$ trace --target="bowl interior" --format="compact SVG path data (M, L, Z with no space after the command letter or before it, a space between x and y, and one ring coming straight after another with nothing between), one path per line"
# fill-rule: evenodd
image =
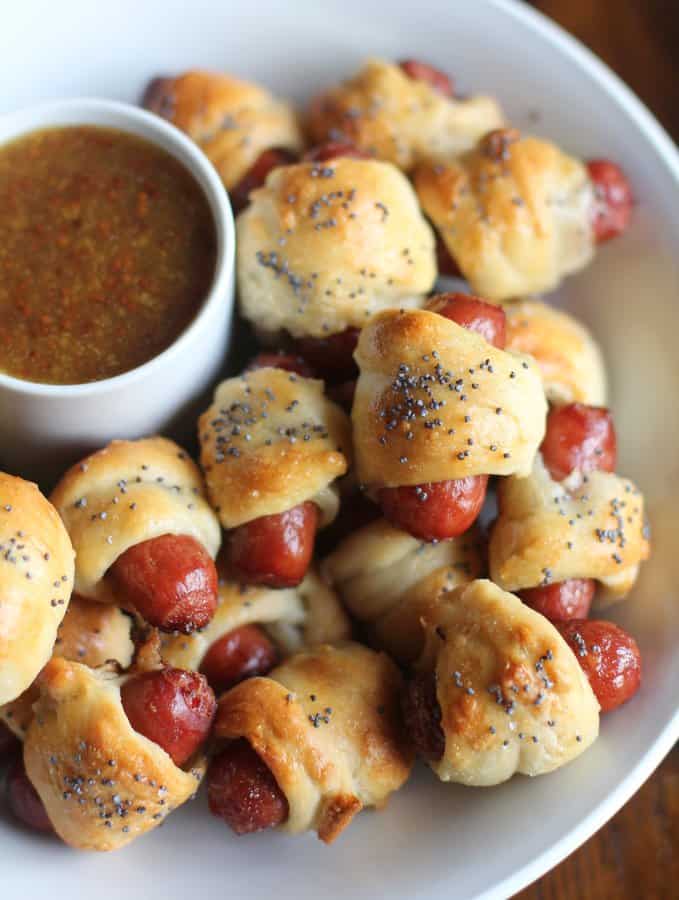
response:
M398 900L509 895L558 861L597 828L635 790L677 735L676 686L679 682L679 608L675 600L679 558L674 549L673 516L679 482L675 450L679 426L673 402L679 388L679 359L676 350L679 238L677 158L646 112L596 62L525 8L501 2L466 3L347 0L291 6L283 0L233 4L194 0L189 17L179 0L126 1L101 7L75 0L57 15L36 16L39 3L16 4L3 23L6 45L0 111L48 97L87 92L135 101L148 78L197 65L253 76L298 100L352 71L366 55L419 57L452 72L461 90L495 92L514 121L524 129L550 137L581 156L613 156L629 174L637 199L633 226L625 236L602 249L592 267L567 282L555 299L588 322L602 344L609 368L621 451L620 470L639 482L647 498L654 537L654 554L630 600L610 615L636 634L644 659L644 686L632 703L604 719L600 740L584 757L555 774L531 781L522 777L493 790L442 786L423 768L382 814L362 814L331 850L312 838L267 834L237 840L205 813L201 800L175 814L164 827L116 856L78 855L0 824L0 859L4 860L3 882L8 898L29 885L35 894L49 888L53 897L87 897L107 883L121 894L172 900L199 890L201 897L294 895L299 900L326 897L373 898L376 890Z

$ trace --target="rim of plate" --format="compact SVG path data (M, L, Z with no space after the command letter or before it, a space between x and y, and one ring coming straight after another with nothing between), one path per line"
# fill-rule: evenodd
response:
M610 68L582 43L545 15L517 0L488 0L490 4L506 15L519 21L571 60L601 86L613 101L632 119L655 150L658 157L675 178L679 194L679 151L666 131L651 112L623 81ZM512 896L552 869L584 843L610 819L637 791L662 761L679 739L679 706L655 741L616 788L575 827L537 857L489 889L476 894L471 900L495 900Z
M666 131L648 109L613 71L582 43L545 15L518 0L486 0L498 13L516 21L562 55L589 76L638 128L658 160L669 172L676 183L679 197L679 151ZM545 874L583 844L615 814L643 784L679 739L679 707L660 731L654 742L604 800L599 803L574 827L533 859L491 887L474 894L467 900L495 900L511 896ZM110 379L85 385L65 386L36 386L45 395L56 395L70 388L81 395L89 389L93 392L118 383L125 379L132 380L174 349L198 320L207 305L207 300L189 328L163 353L136 369ZM8 384L19 389L31 388L34 384L0 374L0 384ZM231 216L227 225L228 252L233 256L235 242L233 238L233 220ZM150 115L125 104L116 103L141 115ZM169 123L158 122L173 131L177 131ZM188 139L180 133L180 137L189 143Z

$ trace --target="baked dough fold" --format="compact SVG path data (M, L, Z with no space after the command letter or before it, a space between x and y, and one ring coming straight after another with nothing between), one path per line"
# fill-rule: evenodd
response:
M362 327L369 315L383 308L419 306L425 294L432 288L436 277L434 233L422 215L415 192L405 176L392 165L372 160L340 158L324 163L304 163L280 167L270 173L263 187L252 192L250 205L237 219L237 258L240 310L265 339L285 330L294 337L326 337L350 327Z
M131 664L134 648L131 637L132 619L115 606L93 602L73 595L57 633L52 656L74 660L93 668L100 666L109 661L115 661L124 669ZM0 718L22 741L33 718L33 705L40 695L38 687L35 682L16 699L0 707Z
M322 645L296 655L263 678L252 678L238 685L221 697L215 724L215 737L230 740L245 737L270 769L289 803L289 816L282 828L292 834L315 829L322 840L330 844L363 807L383 807L389 795L407 780L414 756L403 734L398 703L403 679L391 659L353 642L336 645Z
M599 704L574 653L548 620L488 580L479 580L455 589L432 612L426 623L426 645L416 670L434 676L446 749L441 760L429 763L440 779L475 786L497 785L518 773L534 776L551 772L580 755L597 738L599 726Z
M298 587L283 589L241 585L231 581L221 582L219 589L219 605L213 618L206 628L188 635L161 635L161 656L167 664L184 669L199 670L204 657L213 643L232 631L245 625L259 624L268 632L283 655L289 655L313 644L344 640L350 636L351 626L335 592L323 582L312 567Z
M358 480L369 488L420 484L486 474L528 474L544 434L547 406L537 366L530 358L497 349L477 334L436 313L424 310L385 311L372 318L361 334L355 355L360 371L352 412L355 454Z
M336 516L338 500L331 483L346 472L351 458L351 428L347 415L323 394L323 381L303 377L278 368L261 368L224 381L216 388L213 403L199 419L199 437L201 445L201 461L211 502L224 528L230 529L262 516L281 513L312 499L321 509L323 526Z
M473 150L446 164L424 165L415 173L415 185L423 210L436 228L474 293L492 301L503 301L523 295L554 290L565 276L583 268L594 256L594 237L591 222L594 192L585 166L549 142L531 137L522 138L514 129L487 134Z
M216 556L221 540L219 524L206 499L204 485L199 469L180 446L162 436L132 441L116 441L70 468L56 486L51 497L65 524L76 552L75 590L80 596L103 602L116 602L115 593L105 576L112 564L129 548L149 539L167 534L191 536L201 543L212 557Z
M483 555L479 532L474 527L458 538L436 543L423 542L392 525L384 519L379 519L363 527L345 539L322 563L322 574L339 592L347 609L359 621L367 624L374 642L401 663L409 663L421 653L423 639L421 621L430 609L454 587L480 576L483 569Z
M505 305L507 335L505 349L529 355L534 358L540 371L548 402L555 404L564 404L576 402L602 407L606 402L606 374L600 349L593 337L583 324L565 312L554 308L540 301L524 299Z
M65 614L73 588L74 570L74 554L70 539L57 512L34 484L0 471L0 705L14 700L30 685L51 655L58 628Z
M152 111L162 116L186 133L198 144L216 168L227 190L234 188L264 150L276 148L298 151L303 147L303 142L293 109L289 104L276 98L263 87L223 74L193 69L176 77L154 79L151 83L144 98L144 105Z
M510 478L498 483L499 515L493 527L489 547L490 574L493 581L507 590L517 591L575 578L593 578L601 584L595 598L595 607L602 608L623 598L631 589L637 578L641 562L649 557L650 549L645 521L643 496L632 482L616 474L596 470L585 475L576 470L562 482L553 481L539 455L529 478Z
M388 160L406 171L422 160L449 158L471 148L479 137L503 124L503 117L496 100L486 96L473 96L465 99L449 98L436 91L430 84L410 78L398 65L379 59L370 59L354 77L322 94L313 101L308 116L307 127L314 141L349 141L380 159Z
M24 759L27 773L41 799L56 832L66 843L76 848L105 851L120 848L160 824L167 815L194 795L204 774L205 762L199 754L185 770L178 767L161 747L132 728L125 714L120 697L120 687L124 680L106 667L94 670L75 662L56 657L48 663L39 679L40 697L35 706L35 716L24 742Z

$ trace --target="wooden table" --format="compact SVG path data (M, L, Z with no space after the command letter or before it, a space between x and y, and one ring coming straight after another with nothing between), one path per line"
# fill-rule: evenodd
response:
M583 846L553 870L517 896L516 900L677 900L679 896L679 749L678 745L647 783L614 818ZM679 140L679 0L534 0L532 5L551 17L586 44L620 75L651 109L675 140Z
M658 118L675 140L679 140L679 3L675 0L533 0L532 5L553 19L588 46L608 64L637 94Z

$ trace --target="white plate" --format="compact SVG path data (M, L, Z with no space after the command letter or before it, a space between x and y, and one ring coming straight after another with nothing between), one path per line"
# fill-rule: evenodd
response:
M338 0L334 2L229 2L225 0L120 0L110 3L21 0L4 6L0 31L0 112L40 99L87 94L134 100L148 77L194 65L210 66L258 78L299 100L353 70L367 54L419 57L452 72L460 89L493 91L519 125L553 138L580 155L609 155L621 163L631 178L639 201L630 233L601 250L593 266L568 282L558 298L589 322L603 344L611 372L623 471L639 481L647 495L654 532L654 553L631 600L614 615L637 636L644 658L644 684L637 698L604 719L601 737L592 750L560 772L532 781L520 777L497 789L469 789L442 785L422 769L382 814L363 813L331 849L309 836L294 838L272 833L237 840L207 814L200 800L172 816L165 826L125 850L106 856L79 854L0 823L0 894L3 898L51 896L52 900L117 897L163 900L294 897L298 900L389 897L393 900L504 897L522 888L573 850L607 820L644 781L678 737L679 633L679 557L674 538L679 479L676 448L679 442L678 273L673 259L679 259L679 161L674 146L646 110L604 66L559 30L523 6L501 0Z

